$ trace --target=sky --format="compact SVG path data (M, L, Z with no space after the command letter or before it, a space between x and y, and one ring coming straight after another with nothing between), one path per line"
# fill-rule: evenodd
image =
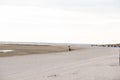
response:
M116 43L120 43L120 1L118 0L0 0L0 41L25 42L42 42L63 43L74 43L93 44L101 44Z

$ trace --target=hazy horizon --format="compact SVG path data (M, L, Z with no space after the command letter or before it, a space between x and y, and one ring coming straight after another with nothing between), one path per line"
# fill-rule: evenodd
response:
M114 43L120 43L120 15L120 11L119 0L2 0L0 3L0 41L4 41L23 42L38 42L59 43L82 43L89 44Z

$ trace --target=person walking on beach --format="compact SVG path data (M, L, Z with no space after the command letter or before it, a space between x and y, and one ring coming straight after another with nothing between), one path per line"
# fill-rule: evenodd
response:
M68 51L71 51L71 46L68 46Z

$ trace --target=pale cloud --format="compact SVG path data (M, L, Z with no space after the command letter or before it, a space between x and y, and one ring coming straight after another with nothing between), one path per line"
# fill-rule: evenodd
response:
M110 7L112 6L113 7L119 7L119 3L120 1L118 0L1 0L0 3L1 4L17 5L29 5L43 7L108 7L106 6Z
M35 6L44 7L48 5L46 0L1 0L0 3L2 5L16 5L29 6Z
M48 4L49 1L43 1L42 3L42 0L38 2L38 0L33 0L35 1L29 0L31 1L23 0L19 1L9 0L11 1L6 1L0 2L3 4L1 5L0 6L0 41L20 41L39 42L59 42L68 43L66 42L75 43L116 43L120 41L119 35L120 33L120 12L118 8L104 8L106 9L96 7L92 8L80 7L72 8L68 6L68 8L67 8L63 5L59 5L59 7L54 8L52 7L35 6L36 4L39 5L39 2L42 6L44 3L44 6L48 6L50 3ZM103 0L101 1L92 0L91 2L97 3L101 2L102 5ZM74 2L72 0L68 1L62 1L64 0L60 1L65 3L69 2L68 3ZM51 0L51 4L56 4L56 2ZM79 3L80 1L75 0L74 5L77 1ZM81 2L90 2L86 0L84 1ZM112 0L108 2L111 3L112 3L113 5ZM20 4L18 5L12 5L14 4ZM65 8L61 8L60 7L60 6L61 6ZM60 2L58 1L57 1L58 4ZM27 6L24 5L28 4ZM106 2L107 4L107 0L106 0ZM73 5L72 5L70 6L75 6ZM7 4L12 4L10 5Z

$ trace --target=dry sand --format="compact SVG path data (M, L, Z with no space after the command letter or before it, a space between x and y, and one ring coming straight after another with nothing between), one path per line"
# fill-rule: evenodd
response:
M97 48L89 48L78 50L73 51L69 52L60 52L48 54L37 54L21 56L14 56L8 57L10 56L4 57L0 57L0 80L120 80L120 68L118 65L118 49L110 48L99 48L95 47Z

